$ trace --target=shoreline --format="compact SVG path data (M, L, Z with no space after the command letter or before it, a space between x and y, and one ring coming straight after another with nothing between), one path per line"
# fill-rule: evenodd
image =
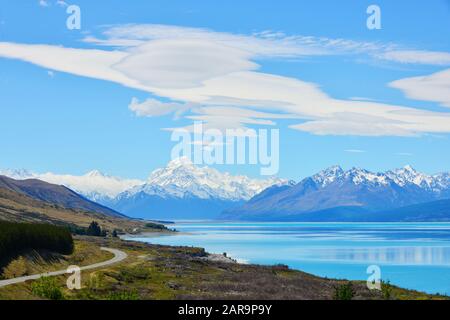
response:
M77 252L63 259L71 261L81 256L89 257L101 247L115 248L128 255L127 260L101 269L83 271L81 290L71 290L65 289L67 279L63 275L55 278L67 300L113 300L119 297L132 300L244 300L254 299L265 300L418 300L429 299L448 300L449 296L435 295L407 289L387 283L383 284L387 291L369 290L365 281L358 281L335 278L320 277L300 270L291 269L284 265L271 265L243 264L223 255L207 253L204 248L154 244L129 239L76 236ZM0 299L39 299L32 291L32 281L0 289ZM336 294L343 288L351 288L351 297L344 298ZM52 269L57 265L49 260L42 272ZM31 259L28 263L36 263Z
M232 256L228 256L228 251L224 244L215 250L210 248L211 252L207 252L205 246L209 245L200 241L190 245L186 239L179 244L174 244L163 240L163 243L160 243L152 241L146 241L145 237L150 239L168 235L191 235L195 233L189 232L166 233L162 234L157 232L151 232L149 233L142 233L138 235L125 235L122 239L126 241L127 240L157 245L177 247L196 247L204 249L210 258L210 260L221 259L223 255L222 252L226 254L226 261L244 265L255 264L266 266L283 265L287 265L285 261L287 259L276 259L276 258L266 262L251 262L251 260L236 258ZM387 276L383 276L384 281L393 280L397 285L410 290L419 290L428 294L440 293L443 295L449 296L449 291L437 289L435 290L431 287L425 288L412 284L405 280L405 276L398 279L391 274L394 272L399 272L395 268L405 267L407 269L411 267L416 268L413 272L420 273L418 270L422 265L418 264L398 263L389 263L385 261L380 261L372 263L364 261L346 261L342 264L368 265L373 264L377 265L382 264L387 268L391 268L386 271ZM366 278L348 274L347 273L333 272L333 270L329 272L316 273L313 269L303 268L297 265L289 263L289 269L302 272L306 272L323 278L354 279L350 281L366 281ZM431 224L439 226L443 222L430 222L425 225ZM439 269L439 267L446 268L446 265L437 265L430 265ZM403 223L401 224L418 225L415 222L409 223ZM230 222L230 224L240 224L245 222L238 222ZM324 223L317 223L321 225L328 225L330 222ZM383 225L388 224L395 225L399 223L383 223ZM262 223L257 222L256 224L272 224L268 222ZM333 263L329 261L325 261L325 263ZM141 240L135 238L145 238ZM449 223L445 222L444 224L448 225ZM371 225L374 223L366 223ZM303 225L303 222L298 223ZM303 261L302 259L298 264ZM211 223L209 220L207 223Z

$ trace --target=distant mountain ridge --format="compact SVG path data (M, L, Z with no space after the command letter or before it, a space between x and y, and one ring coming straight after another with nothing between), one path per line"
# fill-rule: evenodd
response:
M145 182L137 179L123 179L104 174L97 170L93 170L83 175L79 176L64 174L55 174L50 172L44 173L35 173L23 169L19 170L0 170L0 174L17 180L36 179L50 183L61 185L63 185L71 189L93 201L98 202L116 197L119 194L124 191L137 185L145 184L143 183Z
M402 208L402 219L408 219L407 210L426 210L427 203L436 208L435 201L450 199L450 173L428 175L417 171L410 166L378 173L358 168L345 170L338 166L333 166L322 171L297 183L276 178L254 179L244 176L235 176L207 167L198 167L184 157L170 162L166 167L154 170L146 181L116 178L93 171L83 176L56 175L48 173L40 175L32 174L24 170L9 173L23 178L30 175L59 181L91 200L133 217L152 219L217 219L271 221L348 221L373 220L375 216L380 218L392 210ZM439 203L440 220L445 213L445 203ZM424 215L420 214L421 219L425 219Z
M221 219L244 220L258 220L269 221L273 220L294 221L322 221L332 219L336 221L350 219L358 219L358 214L370 214L374 215L378 212L384 212L392 209L410 206L450 198L450 175L446 173L427 175L419 172L410 166L381 173L374 173L364 169L354 168L346 171L337 165L324 170L293 185L269 188L239 207L227 210L221 215Z
M49 183L35 179L17 180L4 176L0 176L0 189L11 191L39 201L69 209L73 209L105 214L112 217L125 217L121 213L89 200L71 190L66 187Z
M21 178L27 178L32 177L64 185L76 191L91 200L133 217L156 219L214 219L224 210L241 204L272 185L288 183L286 181L278 178L258 179L252 179L246 176L234 176L228 173L222 173L212 168L195 166L188 158L179 158L169 162L166 167L154 170L146 181L131 179L123 179L105 175L97 171L93 171L83 176L57 175L49 173L45 174L34 174L25 170L15 171L2 171L10 176Z

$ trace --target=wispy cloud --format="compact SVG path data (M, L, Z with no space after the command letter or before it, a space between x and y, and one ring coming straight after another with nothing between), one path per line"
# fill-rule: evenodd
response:
M140 103L137 98L133 98L129 105L129 109L134 112L137 116L144 117L154 117L166 115L171 114L175 114L176 118L179 118L181 115L194 107L195 106L187 103L165 102L160 101L155 99L148 99Z
M68 5L65 1L61 0L57 0L56 3L58 5L62 7L67 7Z
M370 54L392 50L392 45L335 39L286 35L272 32L266 32L249 35L231 34L202 29L155 25L128 25L112 27L105 30L103 40L91 37L84 40L98 46L114 46L106 49L77 49L45 45L30 45L0 42L0 57L19 59L50 69L119 83L125 86L145 91L162 98L140 102L134 99L129 108L139 116L154 116L172 114L194 120L203 121L206 125L221 128L240 128L247 125L275 125L277 119L296 119L299 123L289 126L293 129L319 135L414 136L426 133L450 133L450 113L429 111L359 99L336 99L329 96L316 84L289 77L260 72L259 59L300 57L329 54ZM444 73L413 80L404 79L390 84L413 98L448 103L450 98L446 87L448 75Z
M345 152L352 153L366 153L366 151L365 150L355 149L348 149L344 150Z
M43 7L47 7L49 6L49 2L46 0L39 0L38 4Z
M415 50L400 50L396 51L389 51L374 55L378 58L397 62L407 64L416 64L441 65L450 65L450 53L446 52L427 51Z
M406 78L391 82L389 86L403 91L408 98L419 100L436 102L445 107L450 107L450 69L446 69L446 70L423 76Z

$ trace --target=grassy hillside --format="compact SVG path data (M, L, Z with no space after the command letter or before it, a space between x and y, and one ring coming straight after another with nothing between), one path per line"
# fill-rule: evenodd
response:
M111 209L91 201L85 198L64 186L52 184L35 179L19 180L12 179L5 176L0 176L0 188L15 192L16 193L24 195L36 200L45 202L57 205L61 207L85 211L101 213L117 217L123 216L123 215Z
M91 222L95 220L104 228L108 230L118 229L129 232L137 228L142 229L146 228L144 222L129 219L124 217L107 215L100 213L74 209L68 209L55 204L52 204L34 199L30 197L4 188L0 188L0 221L20 222L47 223L58 225L74 225L82 227L88 227Z

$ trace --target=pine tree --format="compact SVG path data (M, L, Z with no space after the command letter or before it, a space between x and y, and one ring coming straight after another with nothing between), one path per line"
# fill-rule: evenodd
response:
M87 230L87 235L94 236L102 236L102 232L101 228L97 222L96 221L92 221Z

